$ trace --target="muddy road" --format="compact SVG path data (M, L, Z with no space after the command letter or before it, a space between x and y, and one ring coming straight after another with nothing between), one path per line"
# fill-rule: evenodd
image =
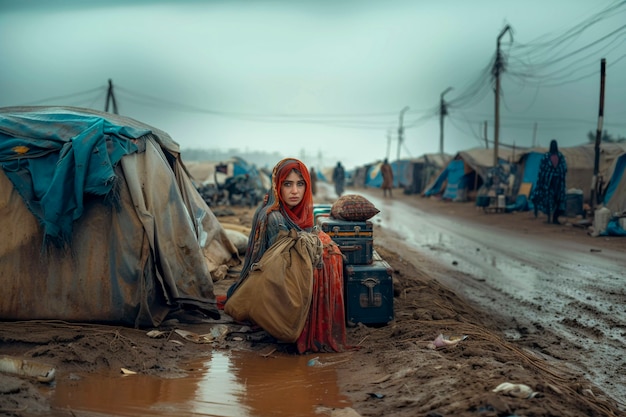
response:
M508 230L502 224L504 219L515 222L527 221L529 216L506 219L507 214L493 214L494 225L467 220L458 208L453 209L453 215L431 206L425 211L419 207L426 200L416 196L400 196L391 200L381 198L379 190L358 190L382 211L372 220L386 232L376 242L403 253L408 262L418 262L429 257L429 262L422 262L429 274L475 305L497 317L505 337L544 357L554 365L569 368L579 372L609 395L623 404L626 397L626 297L625 281L626 257L622 251L593 247L594 237L571 238L567 235L546 236ZM434 268L430 260L436 260Z

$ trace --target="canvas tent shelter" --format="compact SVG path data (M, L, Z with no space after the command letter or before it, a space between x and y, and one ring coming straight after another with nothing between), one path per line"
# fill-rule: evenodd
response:
M415 159L408 160L406 167L403 171L404 194L421 194L425 189L451 160L453 156L446 154L435 153L433 154L425 154Z
M607 173L607 177L606 186L603 191L603 205L608 208L611 212L621 214L626 213L626 152L619 155L613 162Z
M455 201L465 201L471 192L476 191L487 181L489 173L493 166L494 150L482 148L475 148L466 151L462 151L458 153L451 159L440 173L426 188L423 193L424 196L441 195L443 199ZM498 162L500 165L505 164L509 164L514 157L516 151L506 148L499 148L498 153Z
M397 160L390 163L393 174L393 188L397 188L401 187L404 188L407 183L406 175L409 162L408 160ZM383 161L378 161L368 166L365 178L365 187L376 188L382 187L383 179L381 168L383 164Z
M595 158L595 144L585 144L573 147L560 147L559 151L564 155L568 170L566 177L566 188L581 190L586 201L589 201L593 181ZM533 148L520 153L516 161L522 173L518 195L522 194L528 197L531 190L535 186L539 170L539 165L542 157L548 148ZM598 178L602 183L601 188L608 182L610 175L610 170L613 163L626 149L626 144L610 143L603 143L600 147L598 170Z
M142 327L157 326L171 313L193 309L214 318L219 317L213 286L215 279L240 262L236 249L215 217L198 194L180 158L179 147L165 132L132 119L92 110L67 107L0 107L0 218L3 238L0 242L0 283L4 293L0 300L0 320L55 319L69 321L110 322Z

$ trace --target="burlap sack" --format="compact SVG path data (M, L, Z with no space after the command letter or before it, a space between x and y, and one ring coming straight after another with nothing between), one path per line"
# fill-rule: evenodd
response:
M250 321L258 325L278 340L291 343L296 341L303 330L310 307L313 285L313 270L321 260L322 246L317 234L292 231L280 234L275 244L267 250L260 261L252 266L248 276L226 302L224 312L239 321Z

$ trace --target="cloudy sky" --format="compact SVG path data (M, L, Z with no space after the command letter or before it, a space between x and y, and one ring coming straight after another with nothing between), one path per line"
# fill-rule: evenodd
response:
M587 133L598 128L601 59L606 58L604 128L612 135L626 137L626 1L604 0L473 0L352 0L226 1L150 0L0 0L0 106L29 105L70 105L105 110L108 79L112 80L119 113L155 126L169 133L184 148L263 150L304 158L307 162L334 165L338 159L350 167L384 158L409 158L440 151L440 100L443 95L449 114L444 118L443 149L447 154L480 146L494 139L495 106L493 69L498 37L502 59L499 143L503 146L546 146L553 137L564 147L587 142ZM404 142L398 141L398 129L402 120Z

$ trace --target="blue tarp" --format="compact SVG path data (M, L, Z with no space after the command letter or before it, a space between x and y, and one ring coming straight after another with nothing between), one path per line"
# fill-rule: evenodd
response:
M605 207L613 197L615 193L618 188L623 176L626 169L626 154L622 154L617 158L611 178L609 180L605 193L603 201Z
M380 188L382 185L383 180L380 168L382 164L381 163L377 163L372 165L368 168L365 180L365 187Z
M84 195L89 194L106 197L115 202L116 180L114 167L123 156L138 150L134 140L151 132L127 126L119 126L101 117L67 112L60 113L0 113L0 165L24 200L27 206L43 226L45 239L61 246L69 241L72 231L72 223L82 215Z
M447 169L448 173L447 178L447 184L444 192L442 198L446 199L455 200L458 195L458 190L466 187L466 184L464 170L464 164L463 160L454 160L449 163Z
M410 162L409 160L398 160L390 163L393 174L393 187L396 188L403 187L410 183L406 178L408 175L408 169ZM365 187L381 188L383 180L381 170L382 162L378 162L370 166L367 170L365 181Z
M439 194L443 192L443 187L447 180L449 171L448 169L449 164L439 175L435 180L424 192L424 196L430 196Z
M522 183L531 183L532 185L530 190L534 189L538 176L540 163L544 153L535 152L531 152L526 155L522 180ZM526 201L528 210L533 210L534 206L532 202L527 197Z

